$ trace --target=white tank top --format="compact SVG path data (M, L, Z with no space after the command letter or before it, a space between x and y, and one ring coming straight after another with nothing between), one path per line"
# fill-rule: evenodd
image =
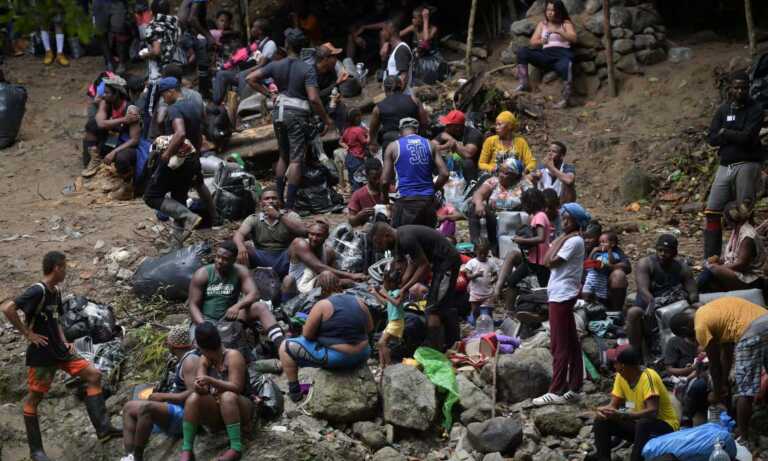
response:
M561 34L555 31L550 31L548 26L546 22L542 22L542 42L544 39L544 37L548 35L548 40L543 46L543 48L555 47L559 47L570 48L571 44L563 38Z

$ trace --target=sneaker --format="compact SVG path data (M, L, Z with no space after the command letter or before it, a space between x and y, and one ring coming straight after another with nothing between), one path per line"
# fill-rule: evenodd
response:
M571 391L567 391L562 397L566 404L567 403L574 403L580 401L584 396L584 394L579 392Z
M59 65L64 67L68 67L70 64L70 62L67 57L63 54L58 54L56 60Z
M44 56L43 63L45 65L50 65L53 63L54 59L54 55L52 51L48 50L49 51L46 51Z
M514 91L517 92L530 92L530 86L526 84L519 84L519 85L515 87Z
M134 457L133 454L128 454L120 459L120 461L134 461Z
M554 393L548 393L543 395L532 400L532 404L536 406L556 405L560 405L565 403L564 397Z
M102 158L98 155L92 155L88 165L81 173L81 176L88 178L93 177L99 170L99 169L102 164Z

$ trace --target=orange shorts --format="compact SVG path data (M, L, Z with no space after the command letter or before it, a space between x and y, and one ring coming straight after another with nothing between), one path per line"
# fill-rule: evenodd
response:
M28 368L28 391L45 394L49 391L57 370L61 370L72 376L76 376L89 366L90 362L82 358L77 358L72 360L61 362L53 366L47 367L32 367Z

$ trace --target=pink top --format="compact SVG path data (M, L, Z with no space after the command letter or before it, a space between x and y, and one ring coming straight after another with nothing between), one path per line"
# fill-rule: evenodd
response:
M543 48L556 47L571 48L571 43L564 39L561 34L556 31L562 31L564 26L550 28L550 27L546 21L542 21L542 29L541 36L543 44ZM548 36L548 40L544 39Z
M537 212L531 220L530 225L535 231L537 227L544 227L544 241L528 251L528 258L529 262L540 265L543 265L544 257L549 248L549 238L551 230L551 225L549 219L544 211Z

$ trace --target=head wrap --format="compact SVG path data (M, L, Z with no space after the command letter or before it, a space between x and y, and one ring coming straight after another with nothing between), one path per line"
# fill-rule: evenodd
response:
M180 325L172 327L168 335L167 341L170 346L175 348L190 347L192 343L189 332L189 329Z
M570 202L565 204L561 206L561 210L566 213L575 220L578 226L582 229L586 227L591 220L591 215L579 204L574 202Z
M510 125L510 128L514 129L517 128L518 120L516 116L512 112L508 111L503 111L497 116L496 121L505 123Z
M515 172L519 175L522 175L524 171L524 164L520 160L513 156L508 158L503 161L502 165Z

